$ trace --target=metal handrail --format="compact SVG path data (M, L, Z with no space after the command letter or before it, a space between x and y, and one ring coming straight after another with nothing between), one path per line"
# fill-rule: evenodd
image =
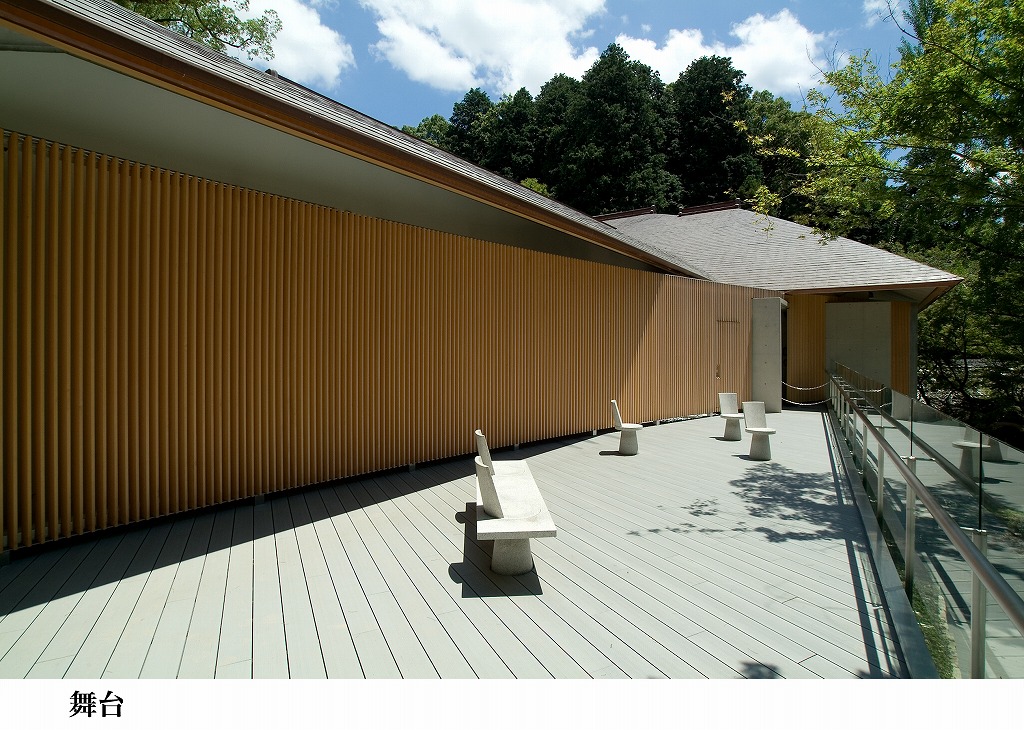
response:
M905 463L865 414L853 401L841 383L829 372L829 378L851 410L861 418L866 428L896 467L905 481L932 515L950 541L985 587L991 593L1020 633L1024 636L1024 601L976 546L971 538L954 521L928 489ZM907 556L908 562L912 556Z
M875 411L890 424L901 431L911 442L927 454L929 458L947 473L950 477L969 490L979 489L978 483L967 477L944 455L925 439L885 412L884 407L893 405L891 401L874 407ZM875 393L885 389L866 391L847 383L848 388L862 394L870 392Z

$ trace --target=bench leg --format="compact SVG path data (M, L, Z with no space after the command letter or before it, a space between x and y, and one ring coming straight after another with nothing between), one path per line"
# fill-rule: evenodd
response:
M973 480L979 479L980 475L979 461L977 453L978 449L967 447L961 447L962 453L959 468L967 477Z
M529 538L522 539L502 539L493 541L492 560L491 568L493 572L502 575L519 575L529 572L534 566Z
M637 431L632 429L625 429L620 432L620 438L619 453L625 455L636 455L638 452L638 442Z
M726 423L723 440L730 441L738 441L742 440L742 434L739 419L733 419L725 419Z
M771 455L769 434L763 433L751 433L751 444L749 454L749 458L756 460L771 460Z

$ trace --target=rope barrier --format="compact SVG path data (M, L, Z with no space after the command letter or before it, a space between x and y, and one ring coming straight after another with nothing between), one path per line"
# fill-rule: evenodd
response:
M827 384L824 384L817 386L805 388L796 386L783 382L783 384L787 387L795 390L804 391L816 390L825 388Z
M829 399L824 400L815 402L810 402L808 403L792 401L785 398L781 398L783 402L798 406L809 406L822 405L828 403Z

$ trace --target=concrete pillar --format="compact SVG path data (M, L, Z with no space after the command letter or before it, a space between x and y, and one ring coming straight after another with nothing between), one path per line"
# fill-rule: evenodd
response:
M782 411L782 311L785 306L785 301L778 297L754 299L752 303L751 370L752 400L764 402L766 413L777 413Z

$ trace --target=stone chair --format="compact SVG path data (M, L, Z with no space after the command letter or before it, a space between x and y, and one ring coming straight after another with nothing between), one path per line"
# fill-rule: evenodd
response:
M720 417L726 419L725 432L724 430L723 440L730 441L740 441L742 438L742 433L740 427L740 422L743 418L743 414L739 412L736 393L719 393Z
M638 432L644 427L640 424L623 422L616 400L611 400L613 420L615 428L620 432L620 436L619 453L625 455L636 455L638 452Z
M771 453L769 436L776 433L776 429L767 426L765 412L765 404L761 402L743 402L743 414L746 432L751 433L751 444L748 457L755 460L771 460Z

